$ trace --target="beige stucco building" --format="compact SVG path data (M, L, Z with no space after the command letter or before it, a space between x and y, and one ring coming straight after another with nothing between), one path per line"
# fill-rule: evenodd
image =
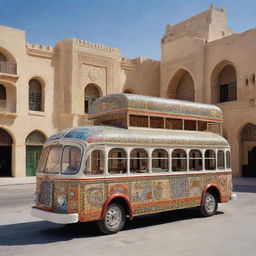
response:
M48 136L60 129L72 126L90 125L87 116L90 105L97 97L114 92L126 92L207 103L216 104L224 111L224 136L231 142L233 171L235 176L256 176L256 105L256 59L253 53L256 52L256 28L239 34L233 32L227 27L227 19L225 10L211 6L210 9L175 25L168 25L161 41L161 60L157 61L142 57L131 59L122 57L119 49L77 39L66 39L57 42L55 48L27 43L24 31L0 25L0 176L20 176L33 175L42 144Z

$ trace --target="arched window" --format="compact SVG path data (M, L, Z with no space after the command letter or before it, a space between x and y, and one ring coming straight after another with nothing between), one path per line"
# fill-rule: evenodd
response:
M152 172L168 172L168 169L169 159L167 151L162 149L155 149L152 153Z
M38 80L34 79L31 79L29 82L29 110L38 111L42 111L42 88L41 84Z
M147 173L148 171L148 153L143 149L133 149L130 154L130 172L133 173Z
M206 150L205 153L204 158L205 156L205 170L215 170L216 168L216 155L214 151L212 150Z
M189 170L192 171L198 171L202 170L202 155L200 151L194 149L189 152Z
M186 152L184 150L180 149L175 149L172 153L172 171L186 171L187 169L187 159Z
M219 95L220 95L219 102L224 102L237 100L237 85L236 72L235 68L231 65L226 65L220 72L218 78Z
M0 110L2 109L6 109L6 88L2 85L0 83Z
M84 113L86 113L87 114L90 110L92 104L96 99L100 97L100 94L98 90L95 85L90 84L88 85L87 85L84 91Z
M230 151L226 151L226 168L229 169L231 168L231 156Z
M224 155L224 151L220 150L218 150L217 157L217 168L220 169L225 169L225 163L224 159L225 161Z
M168 98L174 98L182 100L191 101L195 101L195 88L193 79L189 72L183 69L179 69L173 76L169 84L167 94L168 94Z
M127 158L126 153L124 149L116 148L109 150L108 161L108 170L110 174L120 174L127 173Z

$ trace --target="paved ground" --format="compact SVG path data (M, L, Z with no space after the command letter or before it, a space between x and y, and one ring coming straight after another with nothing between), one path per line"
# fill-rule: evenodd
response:
M88 223L69 225L58 225L38 220L30 216L30 207L33 201L32 196L35 184L25 184L21 185L10 185L0 186L0 256L25 255L23 256L38 255L49 256L53 255L72 256L87 255L91 256L104 254L104 256L149 255L210 256L229 256L255 256L256 246L255 240L256 232L256 223L255 219L256 207L256 186L252 185L237 184L235 188L238 192L238 199L228 204L221 204L217 215L209 218L202 218L195 209L182 210L135 218L134 222L128 223L123 231L115 235L103 236L98 231L95 223Z

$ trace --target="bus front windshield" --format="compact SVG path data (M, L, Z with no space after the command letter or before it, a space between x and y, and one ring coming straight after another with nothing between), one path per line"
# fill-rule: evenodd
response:
M63 174L76 174L80 169L82 156L82 152L81 149L75 146L66 146L58 145L54 145L50 147L47 147L43 150L40 162L38 169L39 172L50 173L57 174L61 172Z

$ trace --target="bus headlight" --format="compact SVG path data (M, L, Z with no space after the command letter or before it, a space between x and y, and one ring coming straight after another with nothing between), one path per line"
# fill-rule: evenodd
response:
M60 195L59 197L58 195L57 202L59 206L63 206L66 202L66 196L64 195Z

